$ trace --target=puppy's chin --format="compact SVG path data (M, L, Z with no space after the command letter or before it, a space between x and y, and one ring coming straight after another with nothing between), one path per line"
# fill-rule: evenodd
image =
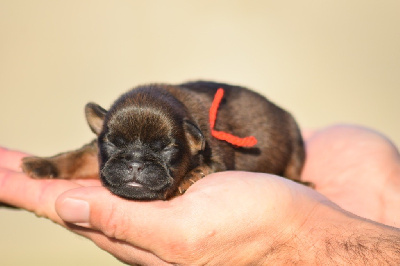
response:
M107 186L107 187L112 193L116 195L127 199L138 200L165 200L167 194L168 188L162 189L164 190L155 191L145 187L144 186L134 182L129 182L125 184L120 186Z

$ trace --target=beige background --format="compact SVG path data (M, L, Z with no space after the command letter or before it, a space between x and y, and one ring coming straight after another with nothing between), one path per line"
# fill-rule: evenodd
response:
M161 1L111 1L0 0L0 145L42 155L49 155L63 150L75 148L92 138L83 116L83 105L89 101L95 101L107 107L120 94L132 86L150 82L178 82L196 79L208 79L244 85L257 90L293 113L303 128L316 128L340 122L362 124L381 131L399 145L400 135L398 100L400 96L400 1L374 1L364 0L342 1ZM0 265L120 265L115 259L84 239L70 233L56 225L25 212L0 209Z

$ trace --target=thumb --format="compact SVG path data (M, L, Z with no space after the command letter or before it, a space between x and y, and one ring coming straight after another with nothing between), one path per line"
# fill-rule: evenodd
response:
M66 222L98 231L110 238L126 242L132 245L148 250L156 251L157 248L163 249L169 240L181 234L182 230L179 226L179 221L180 211L168 202L160 201L141 202L123 199L112 194L103 187L83 187L70 190L64 193L57 199L55 207L60 218Z

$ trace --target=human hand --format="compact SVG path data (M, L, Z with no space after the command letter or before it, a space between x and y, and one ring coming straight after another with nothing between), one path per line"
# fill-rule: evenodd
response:
M305 134L306 142L307 158L302 177L306 180L314 183L316 190L324 195L344 209L365 218L400 228L400 157L397 148L386 138L378 132L360 126L339 125L312 132Z
M314 212L314 201L326 200L310 189L279 177L239 172L228 172L211 175L193 185L184 195L169 201L138 202L125 200L113 195L93 180L89 187L86 181L48 180L33 180L18 171L17 162L24 154L0 149L0 154L6 155L7 161L2 160L0 182L0 201L32 211L38 215L46 217L92 240L98 245L121 260L128 263L159 264L170 262L182 264L199 264L208 263L217 264L229 261L240 263L251 262L241 260L245 258L255 261L265 261L265 246L272 249L292 238L292 231L301 226L308 215L298 215L294 210L306 214Z
M260 174L237 172L218 173L199 181L188 190L186 194L171 201L139 202L127 201L112 195L96 181L31 180L19 172L16 162L23 154L2 151L9 162L2 161L0 181L0 200L32 211L41 216L45 216L74 231L91 239L98 245L123 261L130 263L157 264L169 262L184 264L191 264L233 262L244 264L243 258L249 259L253 262L270 262L274 259L305 260L312 252L299 252L307 249L307 244L315 248L331 229L326 222L335 221L333 229L344 223L347 229L354 223L356 228L350 233L355 234L356 230L364 227L366 223L340 211L322 196L308 188L275 176ZM322 181L327 179L311 179L323 191ZM315 228L325 231L325 235L315 237ZM313 160L317 154L312 152L307 160ZM310 163L305 169L305 174L312 168ZM314 177L310 173L305 177Z

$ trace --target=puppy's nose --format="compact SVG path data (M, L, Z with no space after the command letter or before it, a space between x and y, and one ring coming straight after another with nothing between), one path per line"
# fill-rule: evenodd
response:
M143 170L144 164L140 162L132 162L128 164L128 170L132 172L141 172Z

